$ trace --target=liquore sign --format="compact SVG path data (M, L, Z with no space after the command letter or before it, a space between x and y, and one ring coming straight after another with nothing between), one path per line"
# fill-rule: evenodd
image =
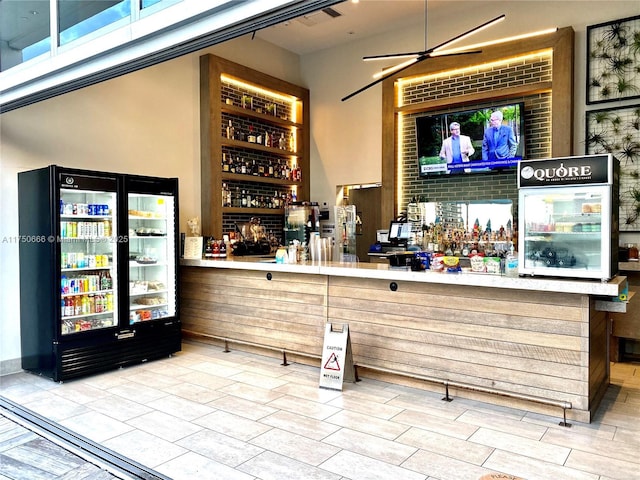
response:
M606 155L592 155L528 161L520 161L518 167L518 187L535 187L567 185L600 184L612 184L613 160L612 155Z

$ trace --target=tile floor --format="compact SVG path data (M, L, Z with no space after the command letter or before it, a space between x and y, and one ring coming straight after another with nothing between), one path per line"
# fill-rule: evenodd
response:
M0 409L0 480L113 480L118 479L100 466L88 461L55 443L35 433L7 417L2 417L3 413Z
M343 392L318 389L318 368L296 364L281 367L280 360L241 352L223 353L219 347L186 340L182 352L174 357L61 384L26 373L0 377L0 395L20 404L173 479L286 480L396 480L405 479L476 480L486 473L499 472L527 479L640 480L640 363L612 364L612 384L592 424L573 423L572 429L557 425L560 419L458 398L449 403L441 402L442 395L364 378L356 384L346 383Z

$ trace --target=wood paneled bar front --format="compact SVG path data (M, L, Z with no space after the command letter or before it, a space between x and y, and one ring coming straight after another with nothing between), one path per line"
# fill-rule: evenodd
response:
M620 294L626 277L616 277L609 282L539 278L510 278L494 275L464 273L456 274L399 270L380 264L274 264L261 260L236 258L227 260L183 260L181 268L181 315L184 335L227 344L237 343L237 348L275 355L281 350L288 358L301 363L319 365L326 322L349 325L353 357L360 376L411 385L448 394L555 416L590 422L609 383L608 335L609 327L608 312L596 310L596 304Z

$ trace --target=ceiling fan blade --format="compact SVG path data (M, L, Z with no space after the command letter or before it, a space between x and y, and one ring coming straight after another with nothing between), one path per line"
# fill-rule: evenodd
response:
M475 50L471 51L465 51L446 53L439 54L437 53L431 53L428 57L434 58L439 57L437 58L444 57L462 55L471 54L475 54L482 53L482 50Z
M433 54L439 49L441 49L493 25L494 24L505 19L507 15L503 14L473 28L425 51L421 52L417 52L418 57L415 62L409 64L397 70L394 70L388 74L381 77L368 84L343 98L342 101L345 101L394 75L396 75L407 68L428 58L438 56ZM441 56L446 56L459 54L480 53L473 51L469 51L467 52L459 52L448 54L444 54ZM385 58L397 55L403 55L401 54L393 54ZM384 58L386 56L377 56L380 58ZM407 55L413 55L417 53L411 53Z
M403 67L393 71L383 76L368 84L356 91L348 95L341 99L341 101L345 101L367 89L408 68L428 58L452 56L471 54L481 53L481 50L475 50L477 51L456 52L448 54L437 55L425 54L418 57L415 62L409 64Z
M427 50L426 53L432 53L439 49L441 49L471 35L476 33L496 23L505 19L507 15L503 14L490 20L469 30L450 39L438 45Z
M427 55L422 55L417 58L415 62L409 64L403 67L379 78L361 88L342 98L341 101L345 101L360 93L400 72L430 57Z
M389 59L414 56L419 56L427 52L424 51L419 51L417 52L412 52L400 53L388 54L376 55L364 56L361 58L365 61Z

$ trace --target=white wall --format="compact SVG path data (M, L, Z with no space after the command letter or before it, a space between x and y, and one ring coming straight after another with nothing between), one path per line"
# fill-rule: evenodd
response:
M18 233L17 208L17 172L50 164L161 176L177 176L180 180L180 230L186 230L186 219L200 214L199 91L198 57L201 52L4 114L0 118L0 372L19 369L20 348L18 270L18 245L8 241ZM422 49L425 35L422 19L417 19L415 24L393 33L356 41L347 46L323 51L302 58L248 36L211 48L206 51L311 89L311 199L334 204L336 185L381 181L381 108L380 87L375 87L343 103L340 99L370 81L372 73L382 66L360 61L363 55ZM537 1L499 2L457 1L453 18L429 17L428 44L432 46L502 13L508 14L506 21L472 39L478 41L552 26L572 26L576 32L574 153L584 153L585 26L639 14L636 1Z
M58 97L3 114L0 119L0 286L0 374L19 368L20 347L18 269L18 244L10 240L18 234L17 201L17 172L53 164L70 167L179 178L181 231L186 231L186 219L200 215L199 59L199 55L187 56ZM300 83L299 56L247 36L201 52L212 53L294 83Z

